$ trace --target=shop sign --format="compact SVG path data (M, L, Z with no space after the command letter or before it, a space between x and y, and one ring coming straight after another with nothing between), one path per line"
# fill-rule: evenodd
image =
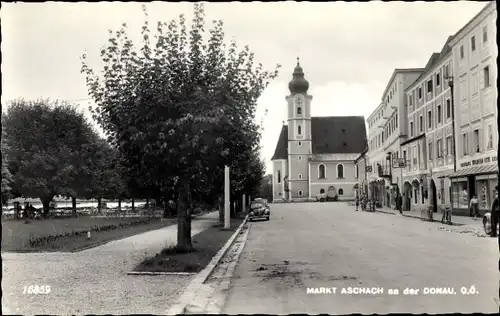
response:
M497 161L497 156L490 156L492 157L487 157L483 158L475 159L460 164L461 167L475 166L483 164Z

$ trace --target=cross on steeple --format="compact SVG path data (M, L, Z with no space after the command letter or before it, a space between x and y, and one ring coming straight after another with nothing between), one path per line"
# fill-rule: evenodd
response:
M300 66L299 59L299 57L297 57L297 66Z

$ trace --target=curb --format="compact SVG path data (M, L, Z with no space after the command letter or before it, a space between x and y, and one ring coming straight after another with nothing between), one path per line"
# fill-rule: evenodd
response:
M188 276L197 274L198 273L190 272L142 272L130 271L132 272L127 272L127 275L179 275Z
M397 215L396 213L392 212L384 211L376 210L376 212L385 213L383 214Z
M70 251L70 253L75 253L79 252L93 248L106 244L110 242L126 238L130 237L132 236L127 236L129 237L124 237L110 240L99 242L99 243L86 246Z
M93 248L115 241L123 239L134 236L136 235L132 235L130 236L120 237L118 238L105 241L80 248L70 251L70 253L75 253L79 252ZM212 211L210 212L194 215L193 215L191 219L214 212L216 211ZM176 273L178 272L167 272L167 274L178 274L182 272ZM171 223L173 224L160 228L158 229L161 229L169 226L176 225L176 223ZM190 273L191 275L197 273ZM161 221L163 221L163 218L161 218ZM145 271L144 274L148 274ZM244 223L246 220L245 218ZM136 272L133 273L136 274ZM150 230L153 231L155 230ZM148 232L150 231L145 231ZM137 233L140 234L142 233Z
M216 291L215 298L213 295L208 301L208 303L205 307L204 312L207 314L220 314L224 307L227 299L229 289L231 284L231 280L242 252L243 252L252 226L250 225L244 234L241 241L241 245L237 252L235 256L235 260L229 263L227 268L226 273L227 278L222 281ZM218 306L217 302L221 302L222 304Z
M191 282L187 287L184 292L178 300L178 303L169 308L166 314L169 315L175 315L184 314L187 305L194 299L196 294L202 285L210 276L219 262L233 243L248 220L248 214L243 221L237 229L223 247L218 252L212 259L209 263Z

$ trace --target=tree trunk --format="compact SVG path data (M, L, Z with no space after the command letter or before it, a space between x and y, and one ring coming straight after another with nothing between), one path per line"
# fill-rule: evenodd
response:
M52 201L53 197L54 196L44 196L46 197L41 197L40 200L42 201L43 209L43 216L46 217L48 216L50 208L50 202Z
M168 216L172 215L173 212L172 211L170 205L170 203L166 202L167 203L163 203L163 218L167 218Z
M122 209L121 206L122 199L120 197L118 200L118 210L120 213Z
M235 213L235 196L231 196L230 209L230 217L233 217Z
M98 209L98 213L101 214L102 206L102 198L98 198L97 201L98 202L97 209Z
M148 196L146 199L146 203L145 208L148 209L149 209L150 205L150 199Z
M132 207L131 205L132 211L135 211L135 199L133 198L131 199Z
M76 217L77 215L76 201L76 197L71 197L72 201L72 217Z
M179 185L179 191L177 207L177 223L178 227L177 238L177 247L181 249L192 250L191 229L191 224L190 211L189 209L190 203L188 195L190 187L189 184L181 182Z

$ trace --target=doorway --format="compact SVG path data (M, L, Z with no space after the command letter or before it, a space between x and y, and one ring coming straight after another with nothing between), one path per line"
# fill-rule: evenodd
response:
M437 213L437 191L435 183L433 179L432 179L430 184L431 196L431 203L433 211L433 213Z

